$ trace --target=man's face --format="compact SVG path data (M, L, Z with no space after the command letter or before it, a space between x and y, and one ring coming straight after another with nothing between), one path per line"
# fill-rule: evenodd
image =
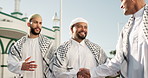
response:
M78 22L80 23L76 23L73 27L74 28L71 28L73 38L76 40L82 40L86 38L88 30L87 28L88 28L87 24L83 22Z
M39 17L35 17L37 18L33 18L30 23L30 33L32 33L34 35L39 35L41 31L42 25L42 19Z
M124 15L127 15L134 14L136 11L134 0L121 0L121 8L123 9L124 13Z

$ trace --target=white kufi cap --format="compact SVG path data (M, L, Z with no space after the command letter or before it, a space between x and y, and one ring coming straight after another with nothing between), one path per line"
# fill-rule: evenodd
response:
M87 24L88 26L88 21L83 18L79 17L77 18L76 18L73 20L72 21L70 25L70 27L75 24L81 22L83 22Z

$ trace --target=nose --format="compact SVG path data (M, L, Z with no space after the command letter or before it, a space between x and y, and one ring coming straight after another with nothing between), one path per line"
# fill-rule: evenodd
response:
M123 8L123 6L120 6L120 8Z
M123 4L121 2L120 8L123 8Z
M38 22L37 27L41 28L42 26L43 25L39 23Z
M82 28L83 31L87 31L87 29L84 25Z

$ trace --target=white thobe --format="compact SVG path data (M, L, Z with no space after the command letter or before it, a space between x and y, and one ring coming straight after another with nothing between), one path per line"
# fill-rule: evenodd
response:
M67 66L72 66L67 68L71 68L72 69L66 72L58 72L58 69L54 69L53 71L57 71L58 73L55 74L56 78L77 78L77 73L79 70L79 68L86 68L90 69L97 66L97 64L94 56L90 50L85 43L84 40L81 42L80 43L72 39L72 44L69 50L68 51L66 56L67 56L65 60L68 60L66 61L65 61L64 65L65 69Z
M128 68L127 72L128 74L128 78L144 78L144 57L148 55L144 55L147 54L148 50L148 44L146 42L146 38L145 40L144 34L142 30L143 23L142 20L143 15L144 11L144 8L142 8L142 9L135 13L134 15L135 19L130 32L129 39L129 50L128 54L129 60L128 58L129 63L128 64ZM116 56L107 64L101 65L96 68L90 70L91 75L95 77L96 76L107 76L113 74L113 72L116 72L120 70L121 63L124 58L120 57L121 55L122 57L122 51L119 49L122 49L122 47L119 47L118 44L121 44L120 39L122 38L119 38L119 41L117 45L116 51L118 51Z
M144 78L144 51L147 51L148 46L145 40L144 35L142 31L143 22L142 21L142 17L144 10L144 8L142 9L136 13L134 14L135 20L131 31L129 37L129 57L128 55L129 59L128 72L128 77L131 78Z
M17 61L17 60L12 58L10 54L9 56L10 58L8 60L9 64L10 64L12 65L8 65L9 70L13 72L18 74L22 74L23 76L23 78L43 78L43 67L41 52L39 48L39 45L38 38L27 38L26 42L23 44L22 53L22 61ZM37 69L36 67L35 71L25 71L21 70L22 63L23 63L26 58L30 57L31 56L30 60L28 61L35 61L35 64L37 64Z

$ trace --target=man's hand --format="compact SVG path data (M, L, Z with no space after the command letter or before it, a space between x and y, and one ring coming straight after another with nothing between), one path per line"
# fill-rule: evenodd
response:
M91 78L90 72L89 69L84 68L80 68L78 73L77 74L77 78Z
M36 62L34 61L32 61L28 62L28 60L32 57L28 57L22 65L22 66L21 70L30 71L36 71L32 68L37 68L37 65L35 64L31 64Z

